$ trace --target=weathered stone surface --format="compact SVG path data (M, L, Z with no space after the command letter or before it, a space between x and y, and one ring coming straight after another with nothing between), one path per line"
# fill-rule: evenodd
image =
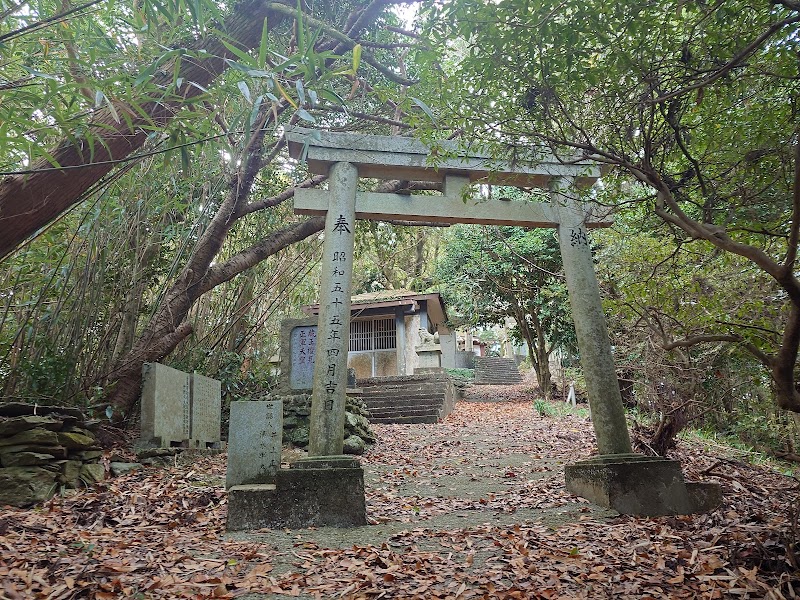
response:
M110 468L111 472L115 477L123 475L143 468L143 465L140 463L118 462L110 462Z
M190 380L191 390L191 427L190 432L191 436L190 447L205 448L219 443L221 439L221 381L207 377L195 372L191 376Z
M80 411L63 407L42 407L18 404L0 404L0 414L12 416L0 416L0 471L3 475L0 481L0 494L6 501L19 506L27 506L48 498L60 488L75 488L94 479L93 473L102 478L103 466L91 463L102 456L102 451L96 445L94 435L86 428ZM84 467L88 467L89 475L83 476Z
M300 426L302 427L297 427L288 432L284 432L284 437L285 441L289 442L296 446L303 447L307 446L309 442L309 430L308 426Z
M298 528L318 526L350 527L367 525L363 478L363 468L326 469L306 468L279 469L274 485L233 486L228 493L228 531L238 531L265 528Z
M23 431L35 428L39 428L53 431L57 431L61 429L64 422L49 416L27 415L9 418L4 419L0 417L0 438L9 437Z
M62 416L69 416L82 421L87 417L78 408L59 406L45 406L15 402L8 402L6 403L0 403L0 416L5 417L14 417L26 415L35 415L44 416L52 414Z
M8 468L0 468L0 505L5 504L20 507L25 507L45 501L54 495L57 489L56 476L58 474L41 467L12 467Z
M0 463L4 467L31 466L47 464L51 463L55 458L52 454L48 454L35 452L27 452L23 451L4 454L0 455Z
M299 319L286 319L281 322L280 343L280 372L278 380L278 394L288 394L311 393L311 376L313 372L313 353L310 357L308 353L311 348L316 346L316 330L317 320L315 316ZM308 335L313 330L313 344L311 344ZM301 331L305 333L301 341L300 337ZM303 345L303 353L300 352L300 345ZM305 357L300 363L300 356Z
M267 401L240 401L231 403L226 483L226 487L241 485L273 483L281 461L283 405L281 399Z
M345 432L349 435L354 435L359 437L366 441L374 442L375 438L370 426L368 419L360 414L355 414L351 412L346 412L346 421Z
M716 509L722 504L722 489L719 484L711 482L694 482L685 484L688 492L693 513L706 513Z
M721 500L721 493L710 484L690 488L685 484L679 462L667 459L631 454L603 455L565 466L566 487L572 492L606 508L611 508L623 514L643 516L654 516L688 514L710 510Z
M144 459L154 457L172 457L181 452L182 449L178 448L150 448L137 452L137 458Z
M360 462L351 456L343 455L332 455L328 456L319 456L321 457L308 456L301 458L291 464L291 469L353 469L360 468Z
M580 185L591 185L600 175L599 165L577 156L553 155L542 151L535 159L523 164L518 161L504 162L473 151L466 153L452 141L437 141L436 146L446 148L432 166L430 146L411 137L368 135L357 133L323 132L296 127L287 131L289 153L295 158L303 157L312 173L325 174L332 163L343 161L351 162L358 166L360 176L384 179L403 179L435 181L454 175L464 178L467 173L474 179L489 179L494 183L506 182L513 185L546 187L552 176L574 175ZM444 214L451 218L448 222L484 222L467 218L471 215L462 201ZM498 218L498 205L512 204L498 200L493 203L479 202L479 208L486 203L488 207L479 211L491 218ZM403 206L399 218L408 219L408 206ZM449 195L461 200L460 188L455 188ZM519 224L520 215L514 215L509 224ZM442 203L436 196L434 201L427 202L435 207ZM409 204L414 196L401 196ZM375 213L368 211L364 218Z
M270 399L281 399L284 404L284 430L283 437L284 443L290 443L296 447L304 447L308 445L311 398L310 394L276 394L266 397ZM348 395L346 399L345 428L345 437L356 435L368 443L375 442L375 437L370 427L369 421L366 417L369 413L362 399Z
M552 190L553 199L565 204L560 210L560 221L558 236L564 271L579 350L582 370L584 374L598 448L601 454L619 454L632 452L631 445L604 315L599 286L594 269L589 235L586 228L584 207L572 199L569 191L571 180L564 180Z
M365 451L366 445L364 441L358 436L352 435L344 439L343 447L343 451L345 454L356 455L361 455Z
M74 425L65 425L62 431L67 432L74 432L90 437L94 439L95 435L91 429L78 426L73 424Z
M56 432L41 428L36 428L23 431L11 436L0 439L0 446L31 445L49 445L56 446L60 445Z
M105 478L105 470L102 464L96 463L90 463L82 465L80 472L80 479L89 484L95 483L101 481Z
M21 445L5 446L0 446L0 458L10 454L22 452L32 452L52 455L55 459L62 459L67 458L67 449L61 446L54 446L30 444L19 444Z
M155 440L156 445L168 447L172 445L187 442L190 437L191 418L190 395L191 382L189 374L158 363L145 363L143 367L143 384L141 402L141 436L143 440Z
M336 162L330 166L328 177L328 198L324 240L323 244L317 340L317 359L314 365L310 428L309 455L322 456L341 454L343 445L347 380L347 367L355 223L355 199L359 175L356 165L345 162Z
M85 462L92 461L98 459L103 455L103 451L98 449L99 450L80 450L69 452L68 458L74 458Z
M288 349L290 354L291 366L289 377L289 386L295 390L307 390L312 388L317 330L317 325L307 325L293 328L290 335L290 342Z
M83 464L81 461L71 460L64 460L61 465L61 476L58 480L62 483L75 485L78 482Z
M63 446L69 449L88 449L93 447L96 445L96 441L94 437L77 431L63 432L57 432L58 443Z
M296 427L305 422L296 415L291 415L284 418L283 423L284 430L291 429Z

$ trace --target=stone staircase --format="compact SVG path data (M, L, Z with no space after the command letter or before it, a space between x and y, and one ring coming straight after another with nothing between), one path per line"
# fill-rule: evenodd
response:
M515 360L510 358L488 357L476 357L475 362L475 375L474 384L479 385L510 385L522 383L522 377L517 367Z
M434 373L405 376L383 377L358 380L357 384L363 391L362 399L370 412L369 420L372 423L436 423L445 418L453 409L455 402L455 390L451 379L445 373Z

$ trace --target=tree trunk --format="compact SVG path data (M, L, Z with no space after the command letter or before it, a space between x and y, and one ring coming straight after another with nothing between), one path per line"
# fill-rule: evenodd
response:
M109 402L114 410L114 420L119 423L129 415L138 398L141 385L141 371L144 363L161 360L192 332L192 325L185 320L192 306L201 295L288 246L322 230L324 226L324 218L318 217L289 226L274 233L258 244L236 255L224 263L209 268L200 282L194 283L184 275L166 294L164 301L132 348L117 364L108 377L110 391Z
M552 376L549 366L549 352L544 331L537 314L531 311L528 315L520 308L512 315L517 322L527 346L534 371L541 391L546 400L552 399Z

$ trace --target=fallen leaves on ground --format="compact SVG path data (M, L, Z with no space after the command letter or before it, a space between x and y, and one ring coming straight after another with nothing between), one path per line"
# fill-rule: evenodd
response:
M252 592L266 595L337 598L795 598L798 591L797 480L682 441L676 452L690 480L720 481L725 491L724 506L710 514L675 517L595 519L577 511L571 522L552 528L533 518L498 526L499 515L514 519L517 513L576 506L582 501L563 489L563 463L588 456L593 450L592 424L575 416L548 418L535 415L529 399L496 403L460 403L446 422L436 425L376 425L379 442L362 460L373 481L367 490L369 519L375 523L409 522L405 530L387 536L382 542L339 549L322 531L311 531L292 548L275 547L268 532L253 541L225 539L224 455L207 457L185 467L143 469L31 510L5 508L0 517L0 598L233 598ZM430 526L437 516L461 512L481 515L484 525L442 528ZM469 473L474 485L492 492L476 495L447 489L448 482Z

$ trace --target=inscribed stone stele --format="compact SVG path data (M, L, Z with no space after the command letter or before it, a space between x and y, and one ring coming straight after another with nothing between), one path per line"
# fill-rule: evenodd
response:
M191 377L191 445L203 448L216 445L220 442L221 434L221 381L201 375L195 372Z
M242 485L274 483L277 471L280 466L283 422L283 404L281 400L269 400L267 401L237 401L231 403L229 434L228 439L228 456L226 480L226 488Z
M291 366L289 380L290 388L294 390L308 389L312 388L317 326L299 326L292 329L290 337L290 346Z
M145 363L143 367L143 383L141 413L141 438L164 447L183 443L190 438L190 375L159 363Z

